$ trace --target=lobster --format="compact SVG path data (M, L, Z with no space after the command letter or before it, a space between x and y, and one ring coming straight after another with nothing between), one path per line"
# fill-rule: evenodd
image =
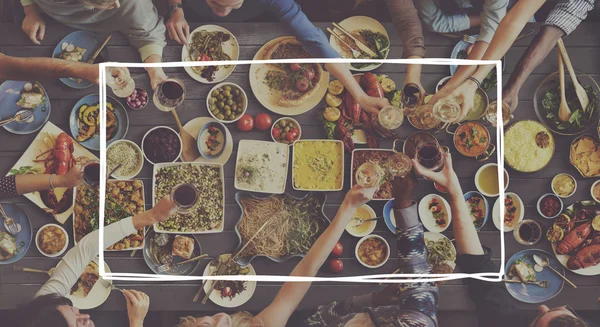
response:
M567 267L572 270L581 269L596 265L600 263L600 244L595 244L585 247L578 251L575 255L570 257L567 262Z
M592 223L588 222L577 227L571 231L557 244L556 251L559 254L568 254L572 252L582 244L588 237L592 231L591 227Z
M360 80L360 84L369 96L381 98L385 97L383 89L380 83L377 79L376 75L370 72L367 72L361 76Z
M354 98L350 92L346 92L345 99L344 108L343 113L346 118L351 120L353 124L357 124L360 122L360 118L361 114L363 111L362 109L355 98Z
M74 159L73 154L74 150L73 141L64 131L57 136L52 148L44 152L37 156L34 162L43 162L45 169L44 173L62 175L66 174L71 168L77 164L77 160ZM59 201L53 189L40 191L40 196L42 201L46 206L45 210L52 215L61 214L71 207L73 200L73 189L69 188L65 192Z
M343 114L338 120L334 132L337 139L342 141L344 145L345 151L352 152L354 149L354 142L352 138L352 125L350 121Z

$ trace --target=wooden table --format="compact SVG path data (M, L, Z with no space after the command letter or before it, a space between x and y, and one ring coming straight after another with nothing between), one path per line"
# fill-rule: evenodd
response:
M568 147L573 137L556 136L557 150L549 166L539 172L531 174L518 173L509 169L510 183L508 190L519 194L525 204L525 217L537 220L546 229L550 223L537 215L535 204L539 196L550 191L550 179L558 173L565 172L580 176L568 162ZM234 153L225 166L226 204L225 232L218 234L198 236L203 249L211 257L234 250L239 241L233 229L240 215L240 210L234 201L233 180L237 142L241 139L270 140L269 133L255 130L243 134L232 125L228 125L234 137ZM142 283L136 282L116 282L120 288L133 288L146 292L152 298L151 311L215 311L222 310L210 302L205 305L191 302L200 282ZM72 30L62 25L49 24L42 46L33 45L17 25L3 23L0 27L0 52L19 57L39 56L49 57L57 43ZM30 299L46 280L47 275L15 272L10 264L0 268L0 309L10 309ZM589 73L599 81L600 62L596 60L600 41L594 35L600 24L585 23L565 40L575 67ZM251 59L262 45L273 38L290 34L282 25L270 23L231 23L222 25L233 33L240 43L240 59ZM52 102L51 122L68 132L68 116L74 104L85 95L99 92L96 88L81 90L70 89L57 80L42 81ZM578 310L598 310L596 299L600 293L600 279L596 277L584 277L568 272L567 276L580 287L576 291L566 285L560 295L546 304L550 306L568 303ZM375 290L377 285L323 282L314 284L300 305L298 309L313 309L322 304ZM396 243L383 222L379 222L375 233L384 236L390 242L393 257L382 269L372 270L364 267L354 258L354 248L358 239L346 234L341 239L343 246L344 276L384 273L390 273L396 269ZM205 99L211 85L201 84L191 79L182 68L166 69L168 75L184 80L187 89L186 100L177 111L184 123L198 116L209 116L205 106ZM136 112L129 110L130 127L126 138L139 144L145 132L156 125L176 126L171 114L157 111L151 103L146 109ZM556 70L555 50L532 74L523 88L516 119L537 119L534 112L532 100L535 89L545 76ZM36 135L14 135L0 128L0 173L5 174L13 165L32 141ZM461 281L451 281L440 287L439 310L470 310L474 308ZM454 152L454 165L465 192L475 190L474 179L475 171L483 164L464 157L455 152L450 135L440 131L436 136ZM139 252L131 259L130 252L106 253L106 259L113 272L151 273ZM111 59L126 62L139 62L138 53L120 34L114 34L108 46ZM252 300L238 309L253 311L261 310L273 299L281 284L260 282ZM234 73L226 80L239 84L249 95L248 113L254 115L266 111L258 102L250 91L247 65L236 66ZM456 40L427 33L425 37L427 44L427 57L448 58ZM325 138L325 132L316 117L318 110L326 107L323 102L316 109L297 117L303 128L303 138ZM275 263L263 257L252 261L258 274L288 275L299 260L293 259L283 263ZM493 261L500 264L500 235L490 220L479 234L481 242L493 250ZM46 270L58 264L59 259L44 258L32 244L25 258L17 263L21 266ZM19 204L29 215L34 231L53 220L23 197L19 197L10 201ZM422 84L432 94L438 81L449 74L448 66L423 66ZM503 78L507 79L533 37L529 37L516 43L506 56L506 68ZM578 178L578 188L576 194L565 201L565 206L590 197L589 189L594 180ZM399 85L403 83L405 69L403 65L384 64L375 72L387 74ZM327 194L326 214L332 219L346 192L332 192ZM125 311L125 305L121 295L114 294L96 310L113 311ZM152 166L146 162L138 178L145 180L147 208L151 206L151 178ZM400 40L392 24L385 24L393 42L389 58L401 58ZM164 61L181 61L181 47L170 41L164 52ZM415 193L415 200L436 191L431 183L421 179ZM519 245L508 232L505 239L507 257L527 247ZM132 69L136 84L149 90L149 79L141 69ZM406 122L400 129L400 135L403 139L416 130ZM549 241L543 240L534 247L551 251ZM370 203L376 211L381 213L384 201ZM349 159L347 159L345 191L349 188ZM209 259L202 261L195 274L201 274ZM537 306L518 303L523 310L534 310ZM72 220L64 224L67 231L72 232ZM387 140L380 145L389 149L391 142ZM318 276L333 276L324 269ZM538 29L538 25L530 25L526 29ZM320 22L319 27L324 28L330 24ZM301 194L292 190L289 182L288 189L293 194ZM488 199L491 207L496 199ZM280 117L272 114L273 120Z

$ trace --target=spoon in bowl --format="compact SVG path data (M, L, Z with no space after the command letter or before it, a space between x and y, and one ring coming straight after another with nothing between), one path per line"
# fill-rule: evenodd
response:
M569 108L566 100L565 91L565 78L563 60L562 55L559 51L558 56L558 64L560 88L560 96L561 98L558 113L558 117L560 121L565 122L569 120L571 116L571 112Z
M577 286L551 266L550 267L549 260L546 256L534 254L533 258L536 263L537 264L543 268L547 267L549 268L566 282L571 286L574 288L577 288Z

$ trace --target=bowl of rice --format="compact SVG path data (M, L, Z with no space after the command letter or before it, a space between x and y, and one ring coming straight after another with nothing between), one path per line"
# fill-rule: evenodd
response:
M555 142L552 134L546 127L537 121L529 120L524 120L515 122L505 130L504 141L504 156L506 164L518 172L535 172L540 170L547 166L553 156L555 149Z
M128 140L119 140L110 144L107 148L106 152L108 173L115 170L110 176L118 180L128 180L133 178L139 174L143 166L143 154L141 148L133 142ZM121 164L121 166L116 170L114 169Z

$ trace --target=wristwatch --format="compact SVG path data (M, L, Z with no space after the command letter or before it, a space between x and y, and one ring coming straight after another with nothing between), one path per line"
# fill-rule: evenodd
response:
M182 3L173 3L175 4L171 4L170 9L170 13L172 13L178 9L183 9Z

